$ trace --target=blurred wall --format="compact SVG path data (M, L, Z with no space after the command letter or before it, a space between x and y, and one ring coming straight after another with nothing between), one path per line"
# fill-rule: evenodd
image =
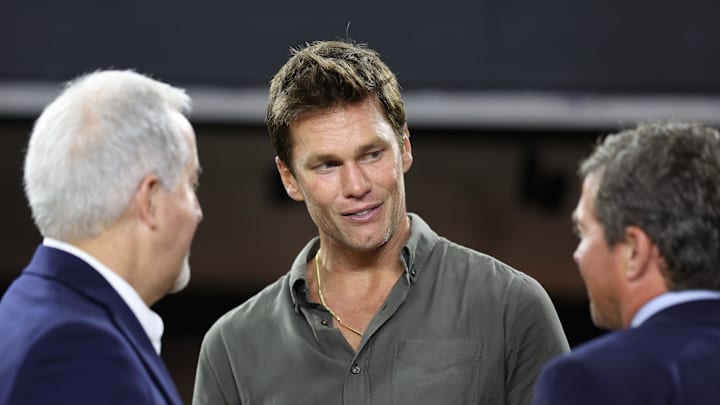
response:
M720 91L720 53L716 52L720 27L716 21L718 3L711 0L686 0L681 3L670 0L547 0L542 2L526 0L417 0L348 2L323 0L302 2L288 0L243 2L227 0L194 1L188 0L128 0L113 3L88 0L6 0L0 3L0 80L66 80L84 71L112 67L130 67L153 73L166 80L188 84L206 84L241 87L264 85L286 59L288 48L312 40L350 37L369 44L381 52L407 89L427 88L465 90L534 90L580 92L682 92L703 93Z

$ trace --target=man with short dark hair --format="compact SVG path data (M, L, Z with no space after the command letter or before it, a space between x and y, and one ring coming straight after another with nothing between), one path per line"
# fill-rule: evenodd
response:
M528 404L538 370L546 360L569 349L551 301L537 281L491 257L451 242L437 234L417 215L406 212L404 176L414 162L404 108L396 78L375 52L360 44L330 41L313 43L295 51L271 82L266 121L277 156L275 160L284 188L293 200L303 201L320 234L299 253L288 274L222 318L210 329L201 346L193 403L198 404L472 404Z
M575 348L572 354L555 359L543 371L537 385L534 400L535 405L708 404L717 403L720 396L720 182L720 134L714 129L697 124L668 122L645 124L607 137L581 166L582 194L573 216L580 242L573 255L588 290L593 322L599 327L617 331Z

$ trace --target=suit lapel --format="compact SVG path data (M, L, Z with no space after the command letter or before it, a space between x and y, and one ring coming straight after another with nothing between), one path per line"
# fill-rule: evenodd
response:
M106 307L111 315L113 322L130 343L142 361L156 385L160 388L167 402L173 404L182 404L179 395L169 373L162 360L155 351L147 335L135 315L108 282L95 270L87 263L75 256L63 251L40 245L37 250L31 262L24 272L55 279L100 305Z

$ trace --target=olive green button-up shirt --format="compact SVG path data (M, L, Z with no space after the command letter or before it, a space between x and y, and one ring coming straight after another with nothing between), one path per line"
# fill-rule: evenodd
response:
M317 238L311 240L299 254L289 273L219 319L206 334L201 347L192 404L283 404L408 405L529 404L534 383L542 365L550 358L568 351L569 347L552 303L543 288L532 278L489 256L459 245L439 236L417 215L411 214L411 233L401 256L405 271L368 327L356 353L333 324L330 314L320 305L307 301L306 266L319 247Z

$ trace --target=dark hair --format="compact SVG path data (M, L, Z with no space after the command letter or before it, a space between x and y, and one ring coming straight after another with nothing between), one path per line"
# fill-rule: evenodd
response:
M395 76L375 51L362 44L340 41L318 41L306 45L302 48L291 50L292 56L271 80L266 117L266 123L276 155L292 170L291 160L292 142L289 132L289 128L293 121L301 116L330 108L363 101L370 96L376 97L385 115L401 143L406 120L404 106L401 98L399 85Z
M580 174L584 177L591 175L597 180L597 190L593 201L596 216L603 227L607 241L611 246L623 239L627 226L636 226L644 230L657 247L665 262L663 270L669 290L695 289L720 289L720 135L717 130L695 123L667 122L646 123L646 124L608 136L580 166Z

